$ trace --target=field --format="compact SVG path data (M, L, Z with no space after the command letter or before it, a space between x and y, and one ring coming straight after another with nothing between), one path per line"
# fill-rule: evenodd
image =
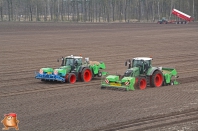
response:
M198 23L192 23L184 25L166 24L168 25L128 23L123 24L79 24L57 23L9 23L0 22L0 29L0 117L2 121L5 113L15 112L18 116L20 130L32 130L46 131L52 130L56 131L103 130L117 130L124 131L128 130L169 131L183 130L188 131L196 131L198 128L198 56ZM149 57L153 57L153 66L173 67L177 69L179 77L178 80L181 84L172 86L166 86L158 88L151 88L149 87L144 90L127 91L122 91L106 89L100 90L100 79L96 78L89 83L78 82L74 84L62 83L42 82L34 78L36 72L42 67L50 67L57 68L61 64L57 62L57 58L68 55L81 55L95 61L102 61L106 63L107 71L111 74L119 73L123 74L127 67L124 66L124 62L128 59L141 56ZM4 126L1 124L0 128Z

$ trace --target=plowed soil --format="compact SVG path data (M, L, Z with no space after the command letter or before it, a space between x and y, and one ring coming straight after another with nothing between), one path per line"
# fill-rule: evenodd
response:
M132 23L120 24L79 24L57 23L7 23L1 22L0 25L0 117L2 121L5 113L16 112L19 122L19 130L34 131L34 130L43 131L60 131L99 130L114 126L118 124L133 121L138 121L142 118L147 118L153 119L157 116L177 113L193 109L193 110L198 111L198 23L192 23L184 25L166 24L162 25L154 24L136 24ZM121 91L108 89L100 90L100 78L94 78L90 83L78 82L74 84L47 82L42 82L34 77L36 72L42 67L49 67L56 68L60 66L56 59L68 55L81 55L95 61L103 61L106 65L106 70L111 74L119 73L123 74L127 67L123 66L125 61L134 57L153 57L152 66L172 67L177 69L179 77L178 80L181 84L172 86L165 86L158 88L154 88L148 87L144 90L127 91ZM161 121L157 121L158 126L147 128L141 128L151 131L156 131L160 130L165 131L173 131L177 130L194 131L198 130L198 123L197 119L188 119L190 120L160 125ZM165 121L171 121L171 118ZM3 127L3 123L0 127Z

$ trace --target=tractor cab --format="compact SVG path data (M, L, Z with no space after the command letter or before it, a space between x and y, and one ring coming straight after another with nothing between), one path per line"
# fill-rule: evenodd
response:
M65 66L77 66L82 65L82 57L80 56L74 56L70 55L72 56L67 56L65 59Z
M61 66L77 66L82 65L82 57L80 56L76 56L70 55L72 56L68 56L64 58L62 56L61 61L62 61Z
M130 59L125 62L125 66L127 66L127 63L129 63L128 70L124 73L127 75L130 69L131 71L129 72L133 72L134 77L135 76L137 75L146 73L151 66L152 68L151 63L152 58L146 57L135 57L137 58L133 58L132 61L132 63Z
M140 69L140 74L142 74L146 72L151 66L151 62L152 58L146 57L135 57L137 58L133 58L132 63L132 68L137 67L141 68Z
M72 71L72 70L76 70L78 67L82 65L82 57L80 56L76 56L70 55L72 56L68 56L64 58L63 56L61 59L62 63L61 61L61 68L67 68ZM58 61L59 63L59 60Z

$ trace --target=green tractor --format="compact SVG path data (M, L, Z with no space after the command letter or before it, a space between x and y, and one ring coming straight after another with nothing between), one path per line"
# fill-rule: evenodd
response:
M97 76L100 77L104 74L106 74L106 72L101 72L101 70L106 68L104 62L93 61L89 61L89 58L85 58L85 60L83 63L82 59L84 58L80 56L76 56L70 55L72 56L63 57L61 58L62 64L61 62L61 67L56 69L50 68L41 68L39 72L36 72L36 74L35 78L37 79L41 79L41 81L56 81L72 83L72 84L79 80L86 82L88 82L92 80L92 78ZM59 58L57 61L59 62Z
M172 68L152 67L151 63L152 59L153 58L143 57L136 57L138 58L133 58L132 61L130 59L125 62L125 66L129 65L128 66L128 68L124 74L125 75L109 75L105 77L102 78L101 83L101 89L108 87L115 88L124 89L128 91L129 90L134 90L138 88L142 90L146 88L148 85L152 87L158 87L168 85L174 85L179 84L176 80L176 78L178 78L176 70ZM172 79L175 78L174 80Z
M164 16L160 21L159 19L157 23L160 24L168 24L170 22L167 20L166 19Z

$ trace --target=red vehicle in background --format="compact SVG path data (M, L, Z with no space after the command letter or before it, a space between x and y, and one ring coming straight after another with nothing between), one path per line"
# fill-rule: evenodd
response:
M173 9L172 12L172 14L176 16L181 19L183 20L174 20L168 21L163 18L163 19L158 21L157 23L160 24L166 24L170 23L179 24L186 24L192 21L194 21L194 19L190 16L176 9Z
M176 9L173 9L172 12L172 14L178 17L179 18L184 19L181 21L176 21L178 25L180 22L181 24L185 24L194 20L192 17Z

